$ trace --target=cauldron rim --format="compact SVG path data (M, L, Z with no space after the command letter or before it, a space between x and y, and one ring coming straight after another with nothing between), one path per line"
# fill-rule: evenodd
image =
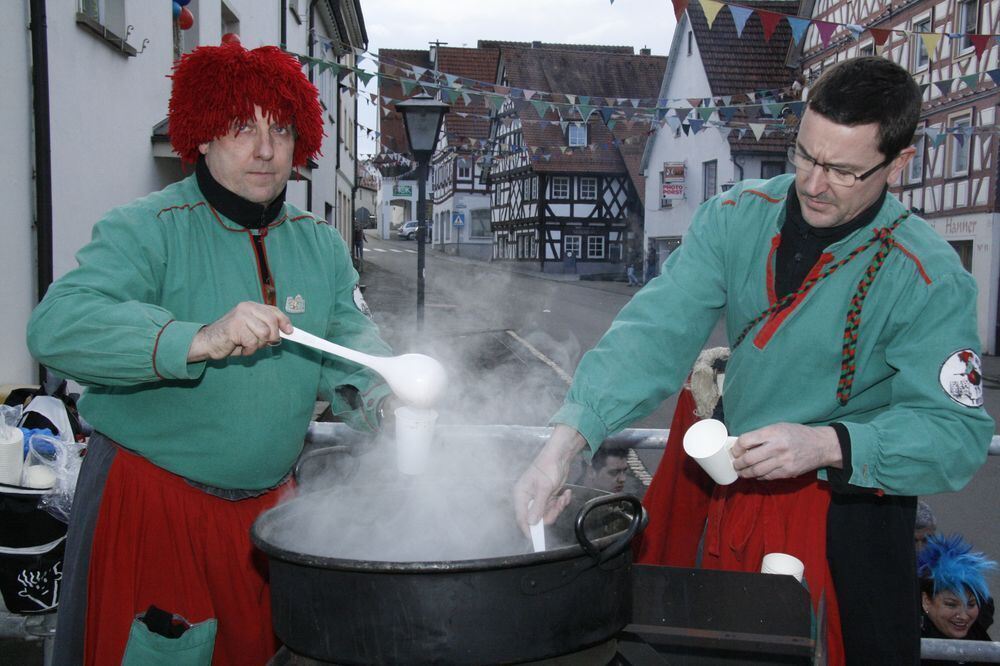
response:
M575 559L587 555L583 547L578 543L550 549L540 552L461 560L415 561L365 560L348 559L305 553L284 548L267 541L260 533L263 524L273 512L285 505L280 504L258 515L251 528L251 537L253 544L269 557L298 565L323 569L393 574L427 574L484 571L531 566L544 563ZM615 533L593 539L593 544L602 549L617 540L626 529ZM567 484L566 489L584 490L597 496L613 494L606 491L582 486Z

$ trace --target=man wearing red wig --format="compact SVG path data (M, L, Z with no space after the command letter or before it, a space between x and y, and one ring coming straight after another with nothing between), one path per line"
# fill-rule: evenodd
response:
M248 540L252 521L287 491L289 471L300 453L317 395L329 398L333 412L359 429L377 430L381 405L390 390L371 372L295 345L279 345L279 333L298 327L350 347L381 355L391 353L368 316L345 243L331 226L283 200L291 170L319 153L324 130L316 91L296 59L272 46L248 50L237 44L194 49L175 65L168 126L174 150L196 169L190 177L111 212L95 226L92 241L78 253L79 267L55 282L31 317L28 345L39 362L87 386L79 410L95 429L78 482L63 573L54 662L59 664L166 663L263 664L279 647L272 630L266 564Z

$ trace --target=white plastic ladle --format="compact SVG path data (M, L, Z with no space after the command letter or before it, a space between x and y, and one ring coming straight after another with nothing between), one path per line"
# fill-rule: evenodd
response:
M354 362L372 369L383 377L396 396L405 403L417 407L428 407L434 403L446 385L446 374L444 368L437 360L423 354L409 354L387 357L377 357L344 347L294 327L291 334L280 333L281 337Z

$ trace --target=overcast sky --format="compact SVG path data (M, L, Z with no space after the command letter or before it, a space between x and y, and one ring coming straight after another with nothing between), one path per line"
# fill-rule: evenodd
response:
M369 51L375 53L382 48L427 49L428 43L437 40L456 47L475 47L479 39L633 46L637 50L646 46L656 55L667 55L675 23L671 0L615 0L613 5L606 0L360 0L369 39ZM377 128L377 108L362 102L359 106L359 122L366 127ZM373 153L376 144L359 132L359 154ZM376 92L377 79L372 79L367 90ZM374 69L375 64L362 62L364 69Z

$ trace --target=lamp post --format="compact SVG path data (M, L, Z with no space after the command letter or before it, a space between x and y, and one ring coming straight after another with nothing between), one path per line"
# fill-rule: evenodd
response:
M444 115L449 109L449 105L434 99L425 94L421 94L396 104L395 109L402 114L410 151L417 163L418 174L417 235L417 327L419 331L423 328L424 308L424 287L425 243L427 222L425 218L426 210L426 185L428 166L434 151Z

